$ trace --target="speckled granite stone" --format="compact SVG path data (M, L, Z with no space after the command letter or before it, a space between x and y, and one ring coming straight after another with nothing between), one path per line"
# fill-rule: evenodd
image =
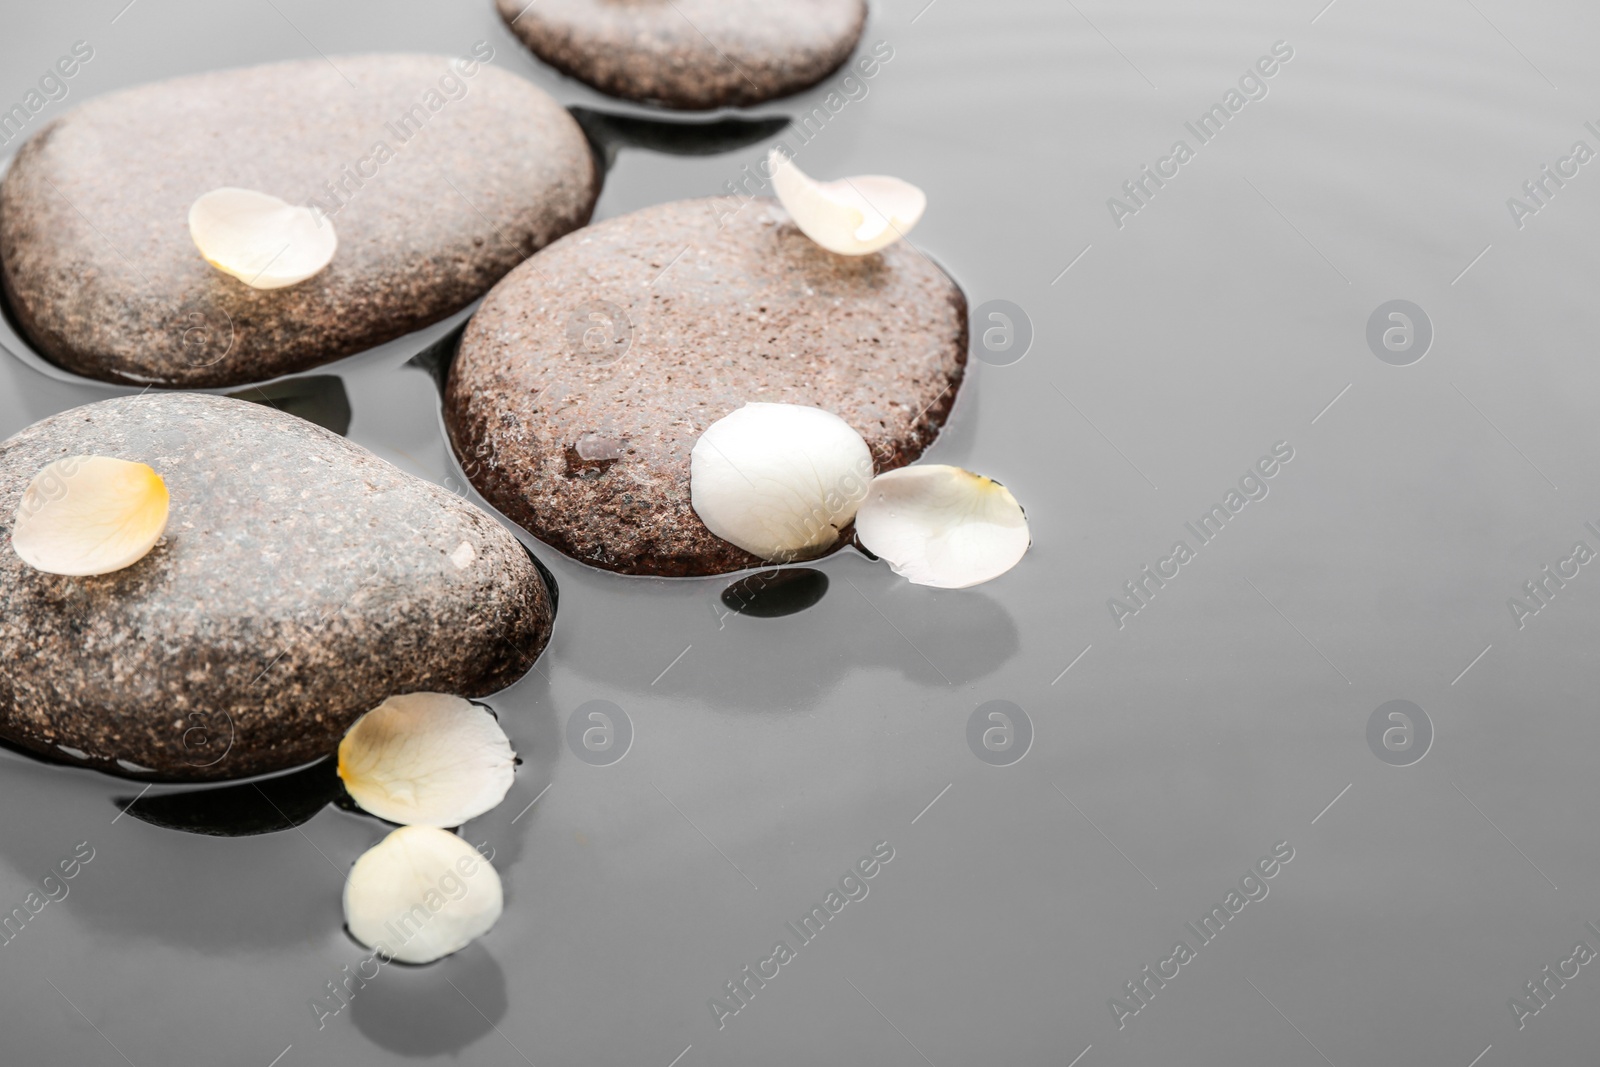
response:
M325 429L259 405L210 395L154 393L91 404L47 418L0 445L0 736L29 748L118 773L215 780L282 769L329 754L351 722L392 694L426 690L485 696L517 680L543 648L552 624L551 600L529 554L500 523L447 491L403 472ZM131 568L95 579L52 576L29 569L10 548L10 531L23 491L44 464L73 454L99 454L148 463L164 476L172 497L166 538Z
M94 98L45 127L22 148L0 188L0 257L6 293L24 331L44 355L72 371L103 380L205 387L260 381L350 355L439 320L475 299L532 251L587 222L599 190L592 152L570 113L529 82L472 59L441 56L383 55L304 60L180 78ZM209 266L191 243L186 216L195 198L222 185L256 189L300 205L315 201L333 216L340 247L328 270L292 288L259 292Z
M494 289L469 324L446 386L445 421L462 468L487 500L534 535L584 562L622 572L676 576L723 573L761 562L705 529L690 503L690 454L699 434L712 423L750 400L813 405L835 412L866 438L879 472L912 462L936 436L954 401L967 357L967 306L962 292L948 276L905 241L861 259L833 255L805 238L775 201L758 198L718 226L723 200L695 200L657 206L576 232L530 259Z
M867 16L866 0L536 0L496 0L501 15L523 42L545 62L609 95L685 110L749 105L795 93L816 84L840 67L859 41Z

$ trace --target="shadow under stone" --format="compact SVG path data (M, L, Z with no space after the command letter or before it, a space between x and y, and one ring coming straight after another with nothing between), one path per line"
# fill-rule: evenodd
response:
M934 590L910 584L883 567L869 568L863 560L835 556L825 563L832 580L826 596L816 596L821 584L803 577L769 601L737 580L731 587L705 579L652 581L646 595L638 592L639 579L589 584L586 610L567 619L560 647L562 667L608 690L691 698L701 705L745 711L788 710L815 707L853 671L895 670L915 686L938 689L969 684L998 672L1020 649L1020 631L1003 602L980 590ZM740 611L729 599L759 604L762 612Z
M309 821L328 804L346 795L333 758L326 758L299 770L263 781L147 796L114 798L115 805L131 817L165 829L210 836L243 837L289 830Z
M721 602L735 613L755 618L778 618L796 614L816 605L828 591L830 581L824 572L809 568L796 568L762 571L738 580L724 589L720 595Z
M335 375L312 375L289 379L262 386L253 386L227 394L231 398L257 403L297 416L342 436L347 436L352 416L352 409L343 379Z
M610 170L621 148L636 148L676 156L709 156L727 153L766 141L787 127L791 121L786 117L751 119L729 117L713 121L673 121L609 113L582 107L571 107L570 111L588 138L598 160L606 171Z
M406 362L406 366L422 370L431 377L441 396L445 394L450 369L468 325L468 320L433 343Z

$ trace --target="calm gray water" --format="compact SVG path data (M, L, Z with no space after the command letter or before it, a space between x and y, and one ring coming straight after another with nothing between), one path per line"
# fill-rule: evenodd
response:
M93 859L0 953L0 1059L9 1064L515 1064L765 1065L1566 1064L1593 1058L1600 973L1574 946L1600 947L1600 862L1593 835L1600 729L1590 683L1600 590L1573 544L1600 550L1593 309L1600 173L1570 157L1576 140L1598 151L1600 8L1503 0L1142 2L898 0L877 4L866 42L890 41L895 57L800 153L819 176L889 172L922 184L932 204L913 240L957 276L975 306L1009 300L1031 321L1032 349L975 365L933 458L1001 478L1026 505L1037 542L1021 568L973 592L917 589L853 554L823 562L830 591L813 609L781 619L724 615L721 580L668 582L612 577L540 550L562 589L559 631L535 672L491 701L526 760L507 803L464 830L494 850L509 902L495 931L464 953L426 969L386 968L321 1028L309 1002L365 954L341 932L340 879L382 825L331 807L297 830L246 838L201 838L117 814L139 786L5 755L0 775L0 911L86 841ZM0 15L0 103L10 106L78 39L96 48L65 103L158 77L282 58L367 50L466 51L476 39L569 104L626 112L521 53L485 0L345 4L95 0ZM453 477L428 376L403 366L423 340L338 364L354 408L349 436L409 470L443 482ZM710 158L622 150L597 215L717 191L765 152L762 144ZM14 355L0 358L0 434L117 390L56 379ZM623 759L598 767L567 747L568 718L595 699L623 709L634 734ZM808 944L787 929L881 841L894 857ZM796 954L720 1028L709 1002L782 939ZM1223 132L1204 141L1188 129L1280 43L1271 77L1247 78ZM1206 543L1187 528L1244 480L1234 516ZM1520 191L1547 164L1569 174L1539 205ZM1522 591L1549 565L1570 575L1541 606ZM1209 941L1193 931L1216 904L1236 912ZM816 106L827 87L757 112L783 116Z

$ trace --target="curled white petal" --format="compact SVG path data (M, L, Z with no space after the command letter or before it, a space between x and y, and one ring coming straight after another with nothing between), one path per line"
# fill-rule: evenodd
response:
M778 198L801 230L815 243L840 255L861 256L874 253L904 237L921 218L927 203L923 190L900 179L884 176L861 176L823 183L806 176L788 157L776 149L769 155L769 168Z
M887 472L875 478L856 518L856 532L862 544L913 583L944 588L964 588L986 582L1008 571L1019 562L1032 542L1024 512L1008 489L993 480L951 465L917 465Z
M874 469L870 450L858 432L838 416L817 407L752 402L712 424L695 444L691 456L691 504L711 533L771 562L813 557L833 545L865 496Z
M343 902L346 925L356 940L392 959L413 964L429 963L460 950L491 929L503 911L503 889L499 876L490 863L460 837L433 827L407 826L396 829L357 860L345 884Z
M268 194L241 188L220 188L202 195L191 206L188 217L189 231L196 247L211 265L256 289L270 290L290 286L311 278L329 265L337 249L337 238L331 220L306 207L293 205Z
M110 573L129 567L147 555L161 538L168 522L170 497L162 477L145 464L98 456L72 456L49 464L31 481L19 505L12 533L12 546L23 562L42 572L72 576L89 576Z
M348 792L363 809L386 820L407 825L456 827L500 804L513 782L516 756L505 733L492 714L460 697L434 693L416 693L390 698L358 720L341 741L338 751L338 772Z

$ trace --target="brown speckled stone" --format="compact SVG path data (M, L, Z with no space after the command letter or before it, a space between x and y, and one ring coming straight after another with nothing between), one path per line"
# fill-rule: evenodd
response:
M26 747L114 772L184 779L221 779L277 770L328 755L353 720L392 694L430 690L480 697L511 684L529 668L549 637L553 608L544 582L523 546L492 517L319 427L260 405L197 394L149 394L100 402L52 416L0 444L0 736ZM144 560L113 574L85 579L48 575L25 566L10 546L10 530L25 488L45 464L74 454L96 454L149 463L167 480L172 504L166 536Z
M775 201L757 198L718 227L725 201L697 200L656 206L579 231L531 258L492 291L468 326L446 387L445 422L464 471L487 500L534 535L586 563L621 572L677 576L721 573L758 565L759 560L708 531L690 503L690 455L697 438L713 422L750 401L813 405L835 412L865 437L879 472L916 460L942 427L963 375L967 348L967 305L956 283L906 241L859 259L832 254L805 238Z
M577 123L552 98L523 79L465 57L389 55L306 60L186 77L109 94L90 101L45 127L22 148L0 188L0 258L7 295L24 331L43 354L74 372L105 380L204 387L241 384L297 371L360 351L437 321L474 300L531 252L586 222L599 191L593 156ZM197 197L223 185L255 189L297 204L318 203L332 215L340 246L330 267L291 288L259 292L207 265L190 240L186 214ZM393 154L381 165L380 141Z
M859 42L867 16L866 0L536 0L496 0L501 15L526 45L545 62L611 96L689 110L749 105L795 93L821 81L840 66Z

